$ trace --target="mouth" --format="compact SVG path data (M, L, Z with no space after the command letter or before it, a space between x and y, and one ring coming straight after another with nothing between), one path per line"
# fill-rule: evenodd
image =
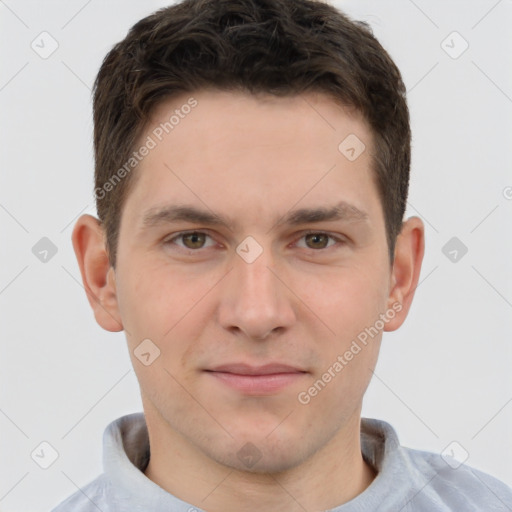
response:
M247 395L262 396L274 394L296 383L308 374L307 370L278 363L273 363L260 366L253 366L241 363L236 363L232 364L222 365L204 371L222 385L223 385Z

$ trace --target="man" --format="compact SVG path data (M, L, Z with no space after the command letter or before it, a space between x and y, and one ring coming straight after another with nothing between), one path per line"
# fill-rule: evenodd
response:
M362 400L376 363L383 331L397 330L407 316L419 278L424 249L424 227L419 218L403 219L408 189L410 158L410 131L405 89L398 69L364 24L354 22L326 3L307 0L186 0L141 20L107 56L95 81L94 100L97 220L85 214L76 223L72 240L95 320L107 331L125 331L134 370L139 380L144 411L118 419L105 430L104 474L57 507L54 511L321 511L512 511L512 491L502 483L465 465L454 470L438 455L402 448L390 424L361 418Z

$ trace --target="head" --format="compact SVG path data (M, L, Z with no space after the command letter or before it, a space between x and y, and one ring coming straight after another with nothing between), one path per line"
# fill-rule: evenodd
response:
M245 469L238 451L250 441L263 455L250 471L280 471L301 463L358 420L362 399L376 362L383 330L395 330L405 319L417 284L423 252L423 229L419 219L403 220L407 196L410 161L410 127L404 87L399 71L365 24L352 21L328 4L309 0L185 0L139 21L105 58L94 85L95 190L99 220L84 215L75 226L73 241L88 296L98 322L109 331L125 330L147 417L158 431L179 436L191 450L222 464ZM236 371L281 373L252 387L255 379L240 377Z

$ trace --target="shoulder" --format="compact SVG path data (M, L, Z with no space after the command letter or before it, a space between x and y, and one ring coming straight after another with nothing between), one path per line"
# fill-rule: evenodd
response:
M108 512L112 510L109 505L110 482L106 479L104 473L88 484L71 495L54 508L51 512L96 512L100 510L103 512Z
M363 456L377 471L377 476L365 493L371 506L364 506L365 510L416 512L422 511L437 512L461 511L468 512L512 512L512 489L495 478L472 467L437 453L416 450L402 446L393 427L382 420L362 418L361 437Z
M419 499L421 494L432 502L444 504L447 510L482 511L490 512L512 511L512 489L499 480L468 465L459 463L453 459L445 459L440 454L416 450L408 448L402 448L404 455L410 462L412 467L424 477L425 483L425 489L420 491Z

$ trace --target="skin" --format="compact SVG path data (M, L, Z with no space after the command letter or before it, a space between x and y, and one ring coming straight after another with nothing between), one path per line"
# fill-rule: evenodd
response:
M201 509L212 511L266 511L325 510L345 503L367 489L376 473L362 458L359 435L362 400L376 363L382 335L380 331L306 406L298 401L298 394L310 388L365 329L398 303L401 309L383 327L387 332L397 329L407 316L419 277L424 248L424 227L416 216L405 221L397 242L393 265L389 260L383 212L371 168L372 133L357 112L341 107L325 95L309 93L287 98L205 90L167 100L156 108L141 141L192 95L199 104L138 164L136 180L122 211L116 269L109 267L102 229L96 218L84 214L75 224L72 239L88 298L98 324L108 331L124 331L139 384L150 438L151 458L145 475L167 491ZM228 386L209 369L235 361L257 366L274 361L300 370L286 387L265 393L246 393ZM231 227L184 221L143 226L142 219L150 210L171 204L185 204L229 218ZM334 206L342 200L365 213L362 219L349 215L341 219L292 225L276 223L295 209ZM337 148L349 134L356 134L367 148L355 161L349 161ZM146 367L133 353L141 341L148 338L160 349L160 356ZM235 250L248 235L257 241L263 252L249 264ZM239 453L246 443L260 458L250 467ZM197 230L209 236L177 237L180 232Z

